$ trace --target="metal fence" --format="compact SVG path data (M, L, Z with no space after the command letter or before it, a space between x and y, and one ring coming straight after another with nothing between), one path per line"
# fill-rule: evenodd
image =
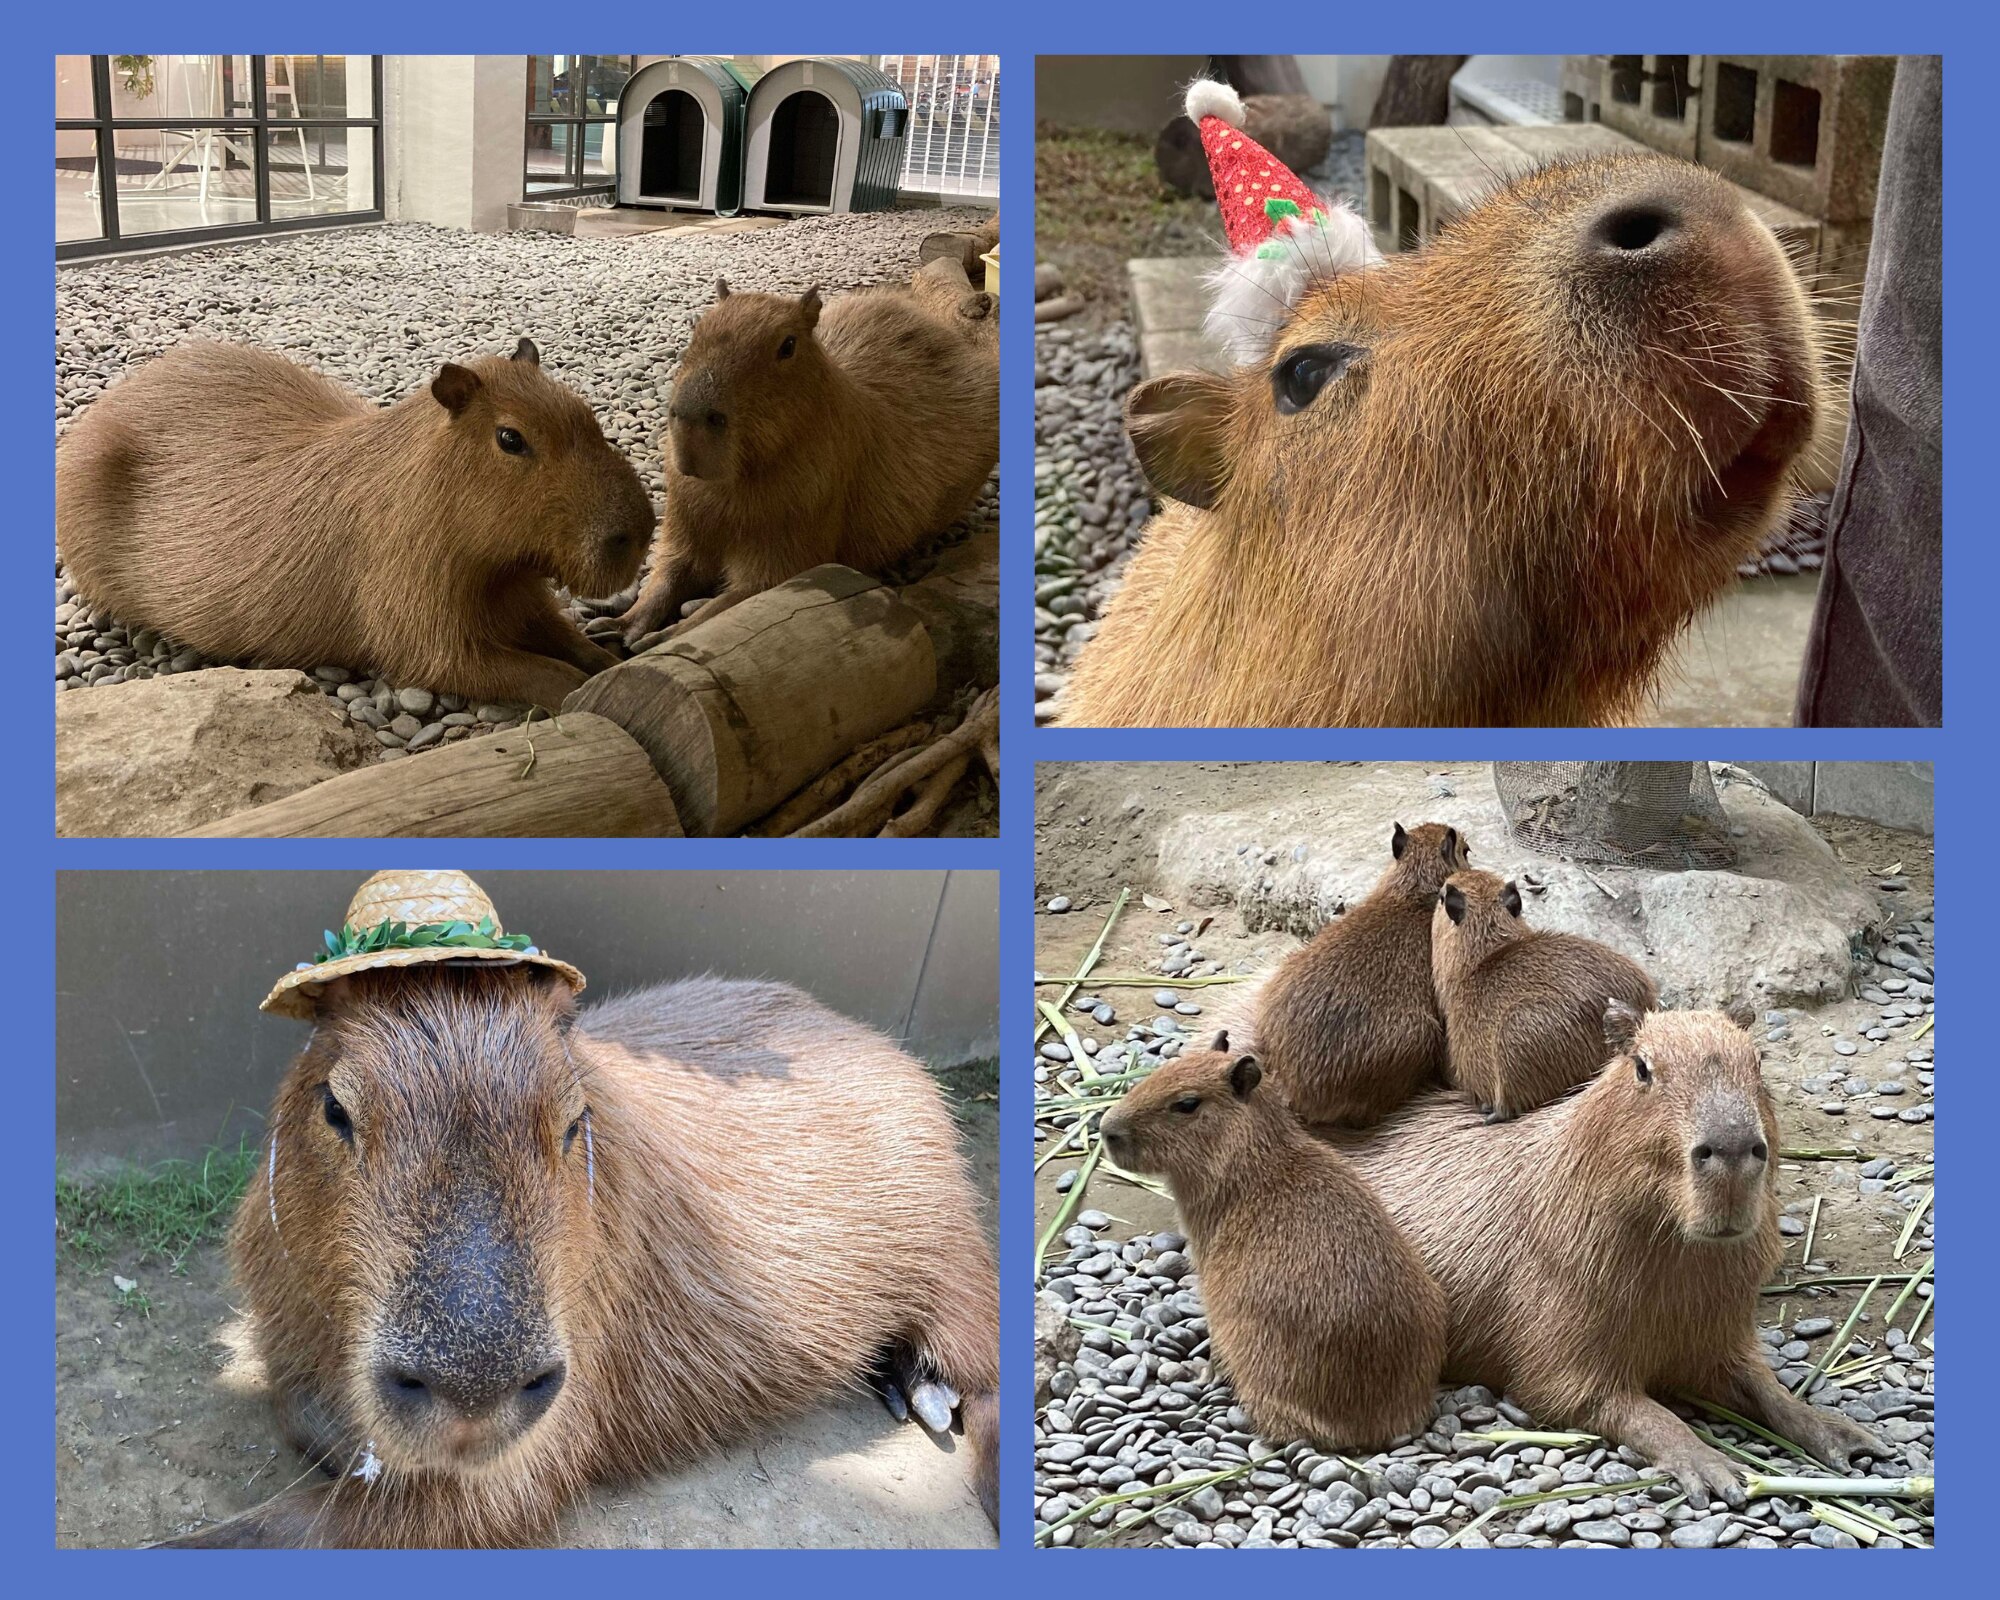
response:
M910 105L910 120L901 186L905 192L998 199L999 193L1000 148L999 127L999 57L991 55L904 55L880 57L880 69L900 84Z

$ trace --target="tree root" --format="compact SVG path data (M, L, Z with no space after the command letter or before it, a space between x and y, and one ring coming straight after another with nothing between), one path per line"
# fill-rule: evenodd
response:
M951 787L963 774L974 755L979 755L997 773L998 686L987 690L976 699L957 728L921 748L903 750L878 767L847 800L821 816L794 829L788 837L857 837L869 835L902 836L886 832L898 802L909 789L922 788L913 810L926 810L926 814L908 827L911 833L933 821ZM946 769L955 767L950 782L939 788L930 781Z

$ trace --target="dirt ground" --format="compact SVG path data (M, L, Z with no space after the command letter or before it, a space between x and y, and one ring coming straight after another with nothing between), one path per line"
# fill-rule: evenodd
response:
M1159 835L1174 819L1203 812L1253 814L1261 803L1291 798L1297 784L1284 763L1063 763L1044 763L1037 769L1035 966L1050 977L1074 972L1101 930L1121 885L1133 892L1093 970L1106 975L1156 971L1160 935L1181 920L1215 919L1196 942L1229 973L1263 972L1301 943L1288 933L1243 931L1233 906L1179 903L1167 914L1145 910L1139 896L1151 888ZM1807 1012L1783 1041L1762 1043L1765 1078L1776 1102L1785 1149L1855 1149L1853 1160L1780 1160L1779 1194L1784 1213L1805 1218L1819 1199L1811 1256L1830 1274L1906 1277L1923 1256L1916 1246L1899 1262L1891 1254L1908 1214L1890 1192L1861 1194L1860 1163L1887 1156L1905 1167L1932 1159L1934 1125L1821 1112L1824 1095L1805 1086L1820 1077L1868 1069L1833 1052L1835 1037L1858 1038L1877 1019L1878 1005L1854 997ZM1880 899L1901 918L1928 917L1933 904L1933 840L1845 818L1819 818L1813 826L1870 891L1883 872L1899 863L1909 889ZM1087 1204L1110 1215L1118 1238L1172 1227L1172 1201L1146 1190L1109 1180L1092 1182ZM1843 1319L1865 1285L1837 1285L1766 1298L1759 1323L1790 1321L1810 1296L1812 1313ZM1084 993L1104 992L1120 1019L1099 1035L1122 1038L1126 1022L1153 1014L1148 988L1105 988L1085 982ZM1036 1236L1046 1230L1061 1201L1055 1183L1074 1163L1057 1157L1036 1175ZM1805 1237L1789 1237L1779 1279L1790 1280L1801 1262ZM1185 992L1210 1013L1227 1004L1225 986ZM1066 913L1047 913L1047 901L1060 894L1074 903Z
M114 1258L88 1268L59 1255L56 1288L56 1541L59 1547L132 1547L240 1512L313 1471L282 1438L264 1399L220 1384L223 1354L214 1337L232 1310L220 1243L211 1241L190 1252L181 1276L159 1263ZM913 1422L897 1426L872 1394L858 1393L799 1418L759 1430L736 1448L682 1472L597 1491L563 1518L556 1543L571 1547L987 1547L993 1534L967 1483L962 1439L947 1449ZM988 1236L994 1237L998 1194L997 1101L960 1098L991 1089L990 1072L946 1075L961 1117L962 1146L985 1202ZM122 1308L114 1274L137 1281L149 1311Z

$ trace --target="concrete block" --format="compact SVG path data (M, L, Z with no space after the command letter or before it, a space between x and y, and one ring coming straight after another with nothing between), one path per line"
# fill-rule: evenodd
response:
M1136 323L1141 332L1198 331L1201 327L1209 304L1202 282L1215 263L1206 257L1136 260L1127 264Z
M1715 56L1705 66L1698 159L1742 184L1778 199L1824 222L1861 222L1872 218L1888 101L1896 62L1890 56Z
M1620 70L1610 76L1610 89L1601 100L1602 124L1634 138L1651 149L1690 160L1696 159L1700 128L1700 98L1705 56L1646 55L1636 58L1640 66L1634 72L1631 57L1602 58L1620 63Z
M1608 57L1597 55L1571 55L1564 58L1561 74L1561 87L1564 99L1566 123L1597 123L1601 118L1601 103L1603 96L1603 76Z
M1141 333L1139 341L1143 375L1150 378L1167 372L1199 370L1224 373L1234 370L1227 358L1215 344L1199 331L1169 331L1161 333Z

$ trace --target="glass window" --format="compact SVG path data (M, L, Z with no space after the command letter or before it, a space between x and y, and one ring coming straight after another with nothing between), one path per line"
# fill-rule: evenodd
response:
M546 56L528 57L527 118L523 184L524 195L535 199L609 191L615 184L615 121L620 97L636 66L636 55Z
M114 135L118 219L121 235L128 237L256 222L255 131L247 127L117 130Z

